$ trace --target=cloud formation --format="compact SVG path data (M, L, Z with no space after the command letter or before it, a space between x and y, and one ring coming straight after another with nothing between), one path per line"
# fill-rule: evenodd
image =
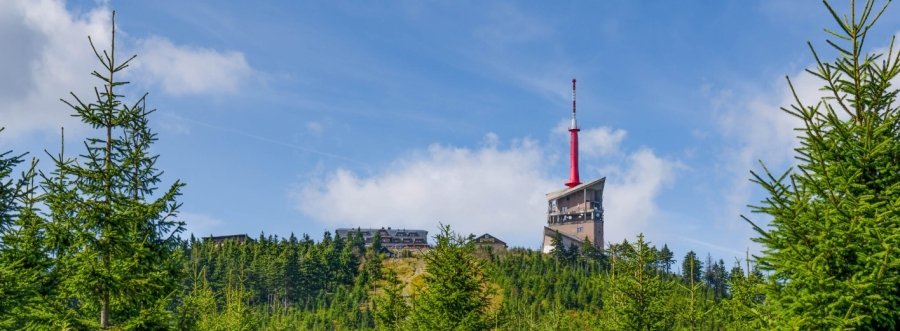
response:
M488 134L483 145L475 149L432 144L425 152L406 156L396 161L389 169L370 175L361 175L342 168L326 174L320 179L299 184L292 194L301 212L330 227L377 227L388 226L434 230L439 222L450 224L461 233L493 233L512 245L536 247L540 244L542 226L546 224L546 193L558 190L564 179L551 173L554 163L560 162L554 153L532 140L515 140L506 148L495 134ZM606 214L607 240L617 241L645 230L653 218L660 216L655 200L665 185L673 182L677 163L657 157L651 150L643 148L629 154L623 163L611 168L624 169L620 176L608 177L606 193ZM620 139L612 146L593 145L582 149L583 153L603 154L594 149L619 149ZM596 127L584 132L622 132L612 135L624 137L624 131Z
M327 175L324 180L304 184L294 193L299 209L323 223L336 227L374 227L389 226L435 230L439 222L450 224L460 233L480 233L487 232L508 234L524 241L541 239L535 235L543 222L544 209L543 194L555 188L555 183L547 174L543 153L533 141L526 140L515 143L505 150L491 146L475 149L436 145L430 146L426 152L396 161L391 168L373 176L362 176L341 168Z
M580 156L590 158L596 158L606 156L614 155L620 152L619 148L626 136L626 131L622 129L616 129L604 126L593 128L581 128L579 135ZM564 120L559 122L554 129L554 133L559 136L569 139L570 134L568 131L570 124L570 120Z
M92 95L92 86L100 82L88 74L95 68L96 59L89 47L87 36L92 35L96 45L109 44L110 12L103 6L77 16L68 13L63 4L57 1L40 0L36 1L5 1L0 3L0 44L13 46L0 53L0 70L4 78L0 85L0 125L7 127L4 134L13 137L35 130L58 131L59 127L76 128L79 122L70 116L71 110L58 99L69 98L69 92L74 92L78 95Z
M167 39L156 36L138 41L140 53L135 62L134 69L137 77L145 77L152 83L162 88L164 92L173 95L205 94L216 93L232 93L238 91L241 83L252 76L254 72L246 61L243 54L235 51L219 52L212 49L180 45L176 45Z
M655 201L663 189L674 183L677 171L681 167L680 162L660 158L651 150L644 147L630 154L625 165L625 169L622 173L609 174L604 194L605 228L607 242L620 242L624 239L632 239L641 232L652 234L654 224L663 221L663 214Z
M103 4L84 13L69 12L61 0L14 0L0 2L0 45L16 45L0 52L0 72L5 78L0 84L0 125L6 127L5 137L17 137L36 131L56 133L61 126L77 131L81 126L78 120L70 116L73 112L58 99L71 99L69 91L89 100L93 93L93 87L103 83L89 74L99 66L86 37L91 36L95 45L102 50L109 45L111 26L111 10ZM176 45L164 38L131 39L124 33L119 33L120 45L137 45L139 57L134 64L142 72L138 83L157 84L165 93L177 95L235 92L242 81L250 77L253 72L241 53L232 51L222 52L197 47ZM133 76L137 71L130 69L125 72ZM118 49L122 54L133 51Z
M778 173L796 164L794 149L798 147L800 142L796 137L802 133L794 130L804 126L801 120L784 112L781 108L790 108L799 99L805 107L814 106L820 103L827 102L833 105L839 117L847 118L847 114L838 107L833 100L825 98L833 96L828 92L820 89L827 83L804 70L789 76L796 98L784 77L778 77L761 89L736 91L732 90L720 91L711 98L712 105L718 112L716 119L719 132L727 140L725 143L726 151L720 161L735 180L727 196L728 212L733 216L738 215L752 199L753 185L746 179L750 177L749 170L761 170L758 161L762 161L774 172ZM888 46L873 49L873 53L887 54ZM900 76L890 82L896 88L900 82ZM806 67L815 70L815 63L810 63ZM896 32L894 38L900 37L900 32Z
M776 176L796 164L794 148L798 147L799 142L796 136L800 133L794 129L802 126L802 121L780 110L796 102L784 77L774 79L764 87L745 87L737 89L717 91L711 94L711 103L715 111L714 122L721 140L716 147L719 151L713 168L718 172L715 176L722 179L720 186L715 188L722 196L716 198L720 205L711 214L720 221L711 223L712 229L720 235L703 240L709 247L728 245L732 247L747 247L752 251L758 251L759 245L750 239L758 235L739 215L747 216L757 224L763 226L769 223L768 215L750 213L747 205L757 203L763 197L761 188L749 181L751 169L758 173L762 171L759 161L763 162ZM819 90L821 82L809 73L802 71L789 76L800 100L807 106L814 105L822 99L824 92Z

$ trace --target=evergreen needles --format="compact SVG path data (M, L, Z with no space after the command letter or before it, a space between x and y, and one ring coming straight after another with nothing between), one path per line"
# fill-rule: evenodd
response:
M900 262L897 256L900 245L900 119L896 102L897 90L889 84L900 72L900 57L892 43L885 54L866 54L865 42L868 34L886 7L876 8L873 1L867 1L860 11L852 1L849 17L840 15L826 2L826 6L839 27L827 32L836 39L826 41L840 56L832 62L824 62L810 43L817 67L807 71L820 79L827 96L811 103L798 97L794 85L790 85L796 101L785 112L802 120L803 126L798 128L800 145L796 150L797 167L775 176L764 165L762 173L753 172L753 181L768 192L768 197L752 211L770 215L772 220L766 229L753 225L760 235L755 240L765 246L760 265L773 273L766 300L773 310L775 325L788 328L811 329L895 329L900 326Z

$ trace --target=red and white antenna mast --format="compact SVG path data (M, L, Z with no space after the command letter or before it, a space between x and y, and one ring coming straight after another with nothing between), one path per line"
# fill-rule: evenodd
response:
M570 177L568 181L565 185L570 188L574 187L581 184L579 177L578 152L578 133L580 130L577 125L576 118L576 79L572 78L572 116L571 125L569 129L570 135Z

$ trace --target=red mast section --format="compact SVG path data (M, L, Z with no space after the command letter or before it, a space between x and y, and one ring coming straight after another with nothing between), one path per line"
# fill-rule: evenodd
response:
M578 132L581 130L577 127L576 116L576 80L572 79L572 116L571 125L569 129L570 135L570 177L568 181L565 185L570 188L574 187L580 184L578 162Z

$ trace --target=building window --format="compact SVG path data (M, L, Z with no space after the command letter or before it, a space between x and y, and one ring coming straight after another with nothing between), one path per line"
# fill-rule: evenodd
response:
M583 231L583 227L577 227L576 232L578 233L582 233Z

